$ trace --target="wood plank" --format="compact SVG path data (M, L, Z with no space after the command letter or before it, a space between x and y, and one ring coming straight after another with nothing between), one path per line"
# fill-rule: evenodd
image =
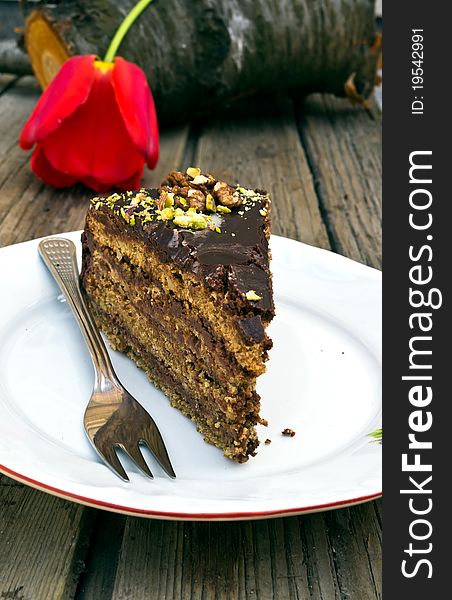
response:
M380 531L375 525L372 514L374 502L364 506L327 513L280 519L237 523L189 523L158 521L145 521L135 518L128 518L119 562L113 600L139 600L152 597L168 600L182 599L187 600L201 599L244 600L254 597L264 600L308 599L313 600L356 598L364 600L381 598L381 574Z
M329 512L325 516L330 545L333 550L333 561L341 598L358 598L362 600L372 600L381 599L381 531L371 502L365 505Z
M320 214L312 177L306 157L300 142L295 123L292 102L287 98L281 98L275 102L259 99L259 105L254 105L250 117L250 109L243 113L226 113L223 117L208 124L201 133L195 157L198 165L231 182L239 182L244 186L264 188L270 192L273 200L272 233L293 238L323 248L328 248L328 240L325 227Z
M89 198L95 194L80 185L65 189L57 190L40 182L31 171L28 162L31 153L22 151L17 142L20 131L32 110L39 95L39 87L32 77L23 77L0 98L0 124L4 124L0 141L0 246L6 245L56 233L81 229L83 226ZM152 172L146 171L143 178L143 185L150 186L160 183L166 173L177 166L183 154L188 133L187 126L164 130L161 135L161 156L157 169Z
M4 476L0 476L0 525L1 547L0 598L44 600L66 600L73 597L84 558L93 521L94 511L73 503L67 502L27 487Z
M13 85L13 84L18 78L17 76L9 74L0 73L0 95L2 95L7 89Z
M351 258L375 267L381 266L381 124L379 110L375 107L369 110L351 106L349 102L326 96L310 96L304 103L297 104L302 139L315 179L323 216L327 225L331 244L334 250Z
M79 580L76 596L76 600L99 600L105 598L111 599L122 538L127 517L123 515L100 510L96 510L95 522L93 527L85 560L85 568Z
M4 476L0 476L0 495L2 558L2 566L0 580L0 595L5 597L44 600L50 597L65 599L74 594L94 513L80 506L47 495L17 483ZM15 79L5 75L1 80L4 92L0 98L0 126L2 133L0 137L0 245L28 238L21 228L16 233L7 220L8 215L13 215L12 222L17 222L26 201L33 201L29 189L41 187L28 170L28 156L19 149L17 141L19 133L38 96L38 89L32 78L19 79L11 86ZM39 221L39 214L33 213L29 219Z

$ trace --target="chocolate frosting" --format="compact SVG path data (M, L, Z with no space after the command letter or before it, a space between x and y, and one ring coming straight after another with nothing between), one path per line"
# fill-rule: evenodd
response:
M162 262L174 262L183 270L192 272L199 276L207 287L228 293L227 298L232 311L238 313L239 330L251 342L263 341L265 334L261 318L267 323L274 315L271 275L269 268L268 241L269 229L268 214L270 210L268 195L257 191L251 199L246 198L244 205L226 214L215 213L216 225L220 231L213 229L192 230L175 225L171 220L159 220L157 207L150 209L145 216L131 206L131 196L124 194L111 196L107 199L93 198L88 218L99 219L108 230L116 235L140 239L156 253ZM160 189L142 191L155 200L159 197ZM247 299L246 294L253 291L257 300ZM133 224L127 220L134 213Z

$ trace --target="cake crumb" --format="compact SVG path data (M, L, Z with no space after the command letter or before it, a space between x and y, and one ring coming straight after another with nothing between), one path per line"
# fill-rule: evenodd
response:
M285 428L281 433L283 434L281 435L287 436L294 437L296 433L295 431L289 428Z
M265 445L269 445L271 444L271 440L267 438L264 443Z
M259 423L264 426L267 427L268 425L268 421L266 419L262 418L260 418Z

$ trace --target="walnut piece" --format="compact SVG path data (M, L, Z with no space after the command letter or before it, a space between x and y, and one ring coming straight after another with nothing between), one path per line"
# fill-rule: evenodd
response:
M197 189L190 189L188 193L188 198L187 198L189 202L190 208L194 208L200 212L203 212L206 208L206 199L202 191Z
M216 198L218 202L224 206L229 207L237 207L242 204L242 200L240 195L233 187L229 186L226 182L218 181L215 185L213 189Z
M189 186L189 182L186 174L183 173L178 171L173 171L168 175L167 179L169 184L173 186L187 187Z

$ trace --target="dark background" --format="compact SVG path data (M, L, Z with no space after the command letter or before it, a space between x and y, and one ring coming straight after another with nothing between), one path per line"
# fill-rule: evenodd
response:
M383 249L384 339L384 510L383 595L386 600L394 598L427 599L450 597L450 566L451 517L450 484L451 475L450 406L450 339L451 335L449 302L451 241L451 160L450 137L451 101L450 54L451 24L449 3L414 0L408 3L386 2L384 12L383 184ZM400 495L399 490L407 487L408 474L401 471L401 455L408 450L408 416L412 408L408 400L409 383L401 381L401 376L408 373L408 342L410 337L408 291L410 284L408 276L410 265L408 249L411 244L419 246L427 232L432 234L434 280L431 284L443 291L443 308L433 311L433 400L430 406L433 413L433 426L428 435L433 442L433 450L423 452L433 465L433 512L428 515L433 525L433 537L425 542L413 542L420 546L432 541L434 550L429 557L433 564L433 579L427 579L425 565L413 579L405 579L400 571L404 548L408 548L410 540L408 529L411 521L418 517L410 513L408 506L409 495ZM424 233L412 230L408 223L409 208L408 197L414 186L409 184L409 153L414 150L432 150L433 186L428 186L434 197L432 211L434 220L432 230ZM413 93L411 89L411 28L424 28L424 116L412 116L410 109Z

